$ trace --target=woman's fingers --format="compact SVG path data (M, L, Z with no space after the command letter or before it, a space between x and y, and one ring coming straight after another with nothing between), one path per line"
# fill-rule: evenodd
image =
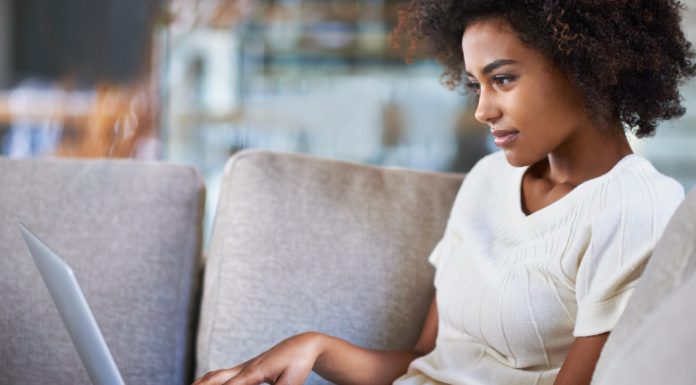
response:
M286 370L279 375L276 379L270 378L263 372L253 366L246 368L236 376L223 383L222 385L258 385L266 383L277 385L302 385L308 376L308 373L304 373L290 370Z
M253 358L232 368L215 370L208 373L203 376L195 381L192 385L216 385L221 384L239 374L242 370L253 362L259 359L262 355L258 356L260 357Z
M317 357L318 353L315 345L316 339L309 334L305 334L290 338L280 343L264 353L234 368L215 371L207 374L192 384L195 385L259 385L265 383L292 385L301 385L309 375Z
M233 368L214 371L208 373L194 382L192 385L217 385L222 384L238 375L243 368L238 366L238 367Z
M270 381L275 382L262 367L261 361L255 360L252 360L233 368L214 371L207 374L191 385L259 385Z

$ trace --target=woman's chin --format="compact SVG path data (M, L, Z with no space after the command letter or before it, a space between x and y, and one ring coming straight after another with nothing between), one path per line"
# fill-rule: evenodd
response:
M507 161L511 166L516 167L522 167L527 166L531 163L524 162L526 161L515 152L516 151L504 149L503 151L505 155Z
M529 154L520 154L520 152L512 149L503 149L504 154L508 163L514 167L522 167L531 166L539 161L544 158L529 156Z

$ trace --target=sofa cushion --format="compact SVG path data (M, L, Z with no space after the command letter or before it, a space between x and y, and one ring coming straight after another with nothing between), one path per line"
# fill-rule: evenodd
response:
M607 341L597 365L593 381L593 385L637 385L661 383L676 385L696 384L696 368L689 359L696 340L696 287L694 282L696 269L696 189L687 196L675 213L658 243L638 285L621 318Z
M90 384L89 380L16 225L20 220L70 264L127 384L185 384L190 382L193 343L194 299L200 268L201 224L203 197L203 181L194 169L182 166L124 161L29 160L0 160L0 307L0 383L5 384Z
M419 333L433 294L433 270L427 262L428 255L442 235L453 202L463 175L429 173L373 167L305 156L245 150L233 157L226 166L207 262L197 347L197 374L240 363L262 352L286 337L308 330L321 331L369 348L400 349L412 347ZM313 374L306 384L325 383Z
M607 363L596 383L607 384L630 384L634 385L649 384L691 385L696 384L696 370L692 352L696 342L696 275L692 274L686 283L681 285L665 299L663 303L647 315L634 331L634 335L615 350L612 361Z

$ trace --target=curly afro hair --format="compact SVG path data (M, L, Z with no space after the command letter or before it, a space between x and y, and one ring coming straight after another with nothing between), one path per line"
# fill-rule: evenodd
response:
M486 18L501 17L507 21L523 42L551 59L581 91L588 111L600 127L608 127L609 122L619 120L625 129L640 137L654 135L658 121L679 117L686 113L677 87L695 74L694 53L680 26L681 19L680 12L684 7L679 1L665 0L411 0L400 10L398 23L391 36L391 43L404 52L409 63L417 56L433 57L445 67L442 80L451 90L461 85L464 68L461 40L465 29L472 22Z

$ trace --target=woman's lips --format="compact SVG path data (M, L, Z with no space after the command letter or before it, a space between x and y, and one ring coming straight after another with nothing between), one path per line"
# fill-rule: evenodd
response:
M491 130L494 137L494 142L496 146L500 147L504 147L509 145L515 140L516 140L519 134L519 131L513 130Z

